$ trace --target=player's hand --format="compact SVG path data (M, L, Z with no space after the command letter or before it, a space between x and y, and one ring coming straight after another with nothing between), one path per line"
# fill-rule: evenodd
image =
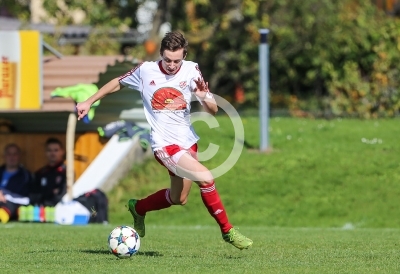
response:
M2 203L6 203L7 201L2 191L0 189L0 202Z
M196 84L196 88L194 90L195 95L201 99L204 99L206 95L209 91L208 84L208 82L205 82L204 79L203 79L199 77L196 81L195 79L194 81Z
M85 102L78 103L76 106L78 116L78 120L80 120L84 118L88 113L90 109L91 105L91 103L84 101Z

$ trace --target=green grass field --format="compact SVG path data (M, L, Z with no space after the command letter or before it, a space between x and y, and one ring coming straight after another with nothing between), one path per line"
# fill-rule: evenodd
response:
M353 226L359 228L400 228L400 158L400 128L397 119L360 121L348 119L321 120L283 118L272 118L270 122L270 140L273 150L271 154L261 154L252 150L259 145L259 122L257 118L247 117L242 118L245 130L245 148L233 169L223 176L216 179L216 184L231 219L235 225L242 226L317 227L334 227ZM125 202L132 197L143 197L158 189L168 187L169 181L166 170L152 158L142 165L135 166L130 174L116 187L109 194L111 206L111 221L115 223L126 221ZM155 225L215 225L203 206L196 187L194 185L186 207L174 207L165 211L151 213L148 222ZM204 163L210 168L216 167L228 157L234 140L232 125L227 117L218 117L219 127L210 129L204 122L195 122L195 129L201 137L199 145L200 151L204 150L210 142L220 146L217 156Z
M46 224L26 224L10 223L0 228L2 241L0 265L0 273L353 273L398 273L400 269L400 256L399 251L400 229L359 229L351 230L320 228L290 228L242 227L242 231L252 236L255 241L254 245L250 250L239 251L222 241L216 227L172 226L149 226L147 235L142 240L142 246L139 253L128 259L119 259L108 252L106 243L108 234L112 229L113 225L93 225L77 227Z
M29 224L9 223L0 227L1 246L0 273L125 273L129 272L148 273L399 273L400 211L400 145L399 141L400 131L397 120L324 120L273 118L270 125L270 137L273 153L263 154L257 152L259 131L257 118L245 117L243 121L245 129L245 148L234 168L215 181L231 221L242 232L254 240L254 245L250 250L240 251L223 242L217 227L202 204L197 187L193 186L188 203L185 207L175 206L166 210L149 213L146 219L148 230L139 253L129 260L120 260L109 253L106 244L108 234L116 225L131 224L131 217L124 205L130 197L142 198L158 189L168 187L168 174L154 159L149 159L140 165L135 165L125 179L108 194L110 206L110 225L92 225L80 227L59 226L48 224ZM202 138L199 144L201 152L211 142L221 147L216 156L204 163L211 168L216 167L226 159L235 140L230 120L223 116L218 118L220 127L210 129L204 122L195 122L196 131Z

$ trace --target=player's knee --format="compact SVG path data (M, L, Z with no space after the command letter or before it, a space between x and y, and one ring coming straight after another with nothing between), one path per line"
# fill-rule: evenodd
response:
M198 185L202 187L206 187L208 185L213 183L215 181L213 180L208 180L204 181L201 181L197 182Z
M187 198L183 198L185 199L180 199L180 204L178 204L182 206L186 205L186 204L188 200Z
M186 204L188 199L187 200L187 196L180 196L182 197L172 198L171 196L171 199L174 205L180 205L182 206Z

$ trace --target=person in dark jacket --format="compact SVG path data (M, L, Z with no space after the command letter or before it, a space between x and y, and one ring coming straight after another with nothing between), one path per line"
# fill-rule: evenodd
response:
M20 164L20 159L21 151L18 145L12 143L5 146L4 151L4 158L5 164L0 167L0 221L3 223L7 223L10 219L17 218L18 212L19 205L29 205L29 193L32 182L32 174Z
M66 193L66 167L64 164L64 151L63 146L60 140L55 138L50 138L46 141L45 148L45 152L47 159L47 165L41 168L35 172L34 186L33 186L30 197L32 205L55 206L62 198Z

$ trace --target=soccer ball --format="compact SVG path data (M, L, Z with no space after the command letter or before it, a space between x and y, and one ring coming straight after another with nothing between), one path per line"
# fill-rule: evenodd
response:
M112 231L109 235L108 240L108 244L110 252L119 258L123 259L124 258L129 258L136 253L137 253L140 247L140 238L136 231L132 227L126 226L118 226L112 230Z

